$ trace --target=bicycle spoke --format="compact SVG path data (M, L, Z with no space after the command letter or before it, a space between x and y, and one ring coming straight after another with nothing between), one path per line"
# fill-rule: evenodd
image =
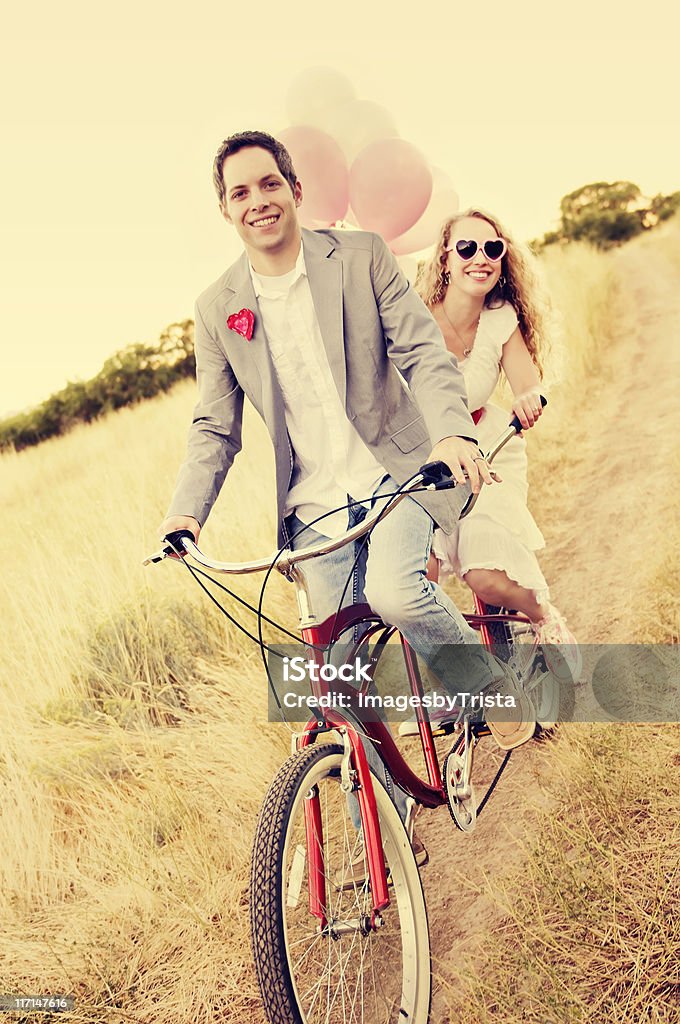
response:
M297 972L304 962L315 949L316 944L321 937L318 933L313 939L312 943L308 947L303 953L301 957L297 960L293 966L293 970ZM304 940L299 940L298 943L302 941L307 941L306 939Z

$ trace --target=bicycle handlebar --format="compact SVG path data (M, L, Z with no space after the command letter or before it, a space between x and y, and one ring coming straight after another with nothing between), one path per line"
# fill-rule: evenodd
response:
M513 428L516 433L519 433L523 428L518 416L515 415L509 424L509 428ZM542 408L544 408L547 404L547 399L542 395L539 396Z
M442 463L430 463L405 483L400 492L393 497L388 505L376 509L361 522L337 537L294 551L287 549L278 555L274 554L266 558L244 563L233 563L219 562L209 558L197 547L193 535L189 530L174 531L163 539L170 545L144 560L144 565L160 561L166 557L182 557L182 551L203 567L215 572L226 574L243 574L268 570L272 565L286 575L294 564L334 551L359 538L369 531L380 518L390 513L412 491L424 489L430 490L441 489L445 483L425 483L426 475L423 471L427 468L442 466L448 474L448 468ZM448 488L455 487L455 480L449 476L445 484Z
M392 512L405 497L417 490L436 490L451 489L457 485L446 463L439 461L424 464L417 473L407 481L387 505L375 510L361 522L337 537L294 551L287 549L279 554L273 554L267 558L243 563L220 562L209 558L197 546L193 534L188 530L181 530L170 533L163 539L167 546L144 560L143 565L159 562L167 557L181 558L188 555L202 567L221 574L243 574L266 571L273 566L286 576L295 564L336 550L366 534L378 520ZM485 457L489 466L509 440L523 429L516 415L504 432L496 441ZM460 514L459 518L465 517L475 504L478 495L472 494ZM540 395L541 404L544 408L548 401Z

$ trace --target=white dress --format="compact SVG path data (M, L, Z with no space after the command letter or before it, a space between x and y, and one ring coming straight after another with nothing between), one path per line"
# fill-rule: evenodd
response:
M441 563L441 578L454 574L462 576L472 568L500 569L521 586L534 592L538 603L544 603L549 597L548 587L534 552L545 546L544 539L527 506L528 487L526 441L518 436L510 441L494 461L493 467L502 478L502 483L484 485L473 509L450 536L436 529L432 548ZM511 414L488 401L498 382L503 345L508 341L518 325L516 313L512 305L506 301L502 306L482 311L471 354L458 364L464 375L470 411L483 409L477 428L478 442L482 451L487 451L510 422Z

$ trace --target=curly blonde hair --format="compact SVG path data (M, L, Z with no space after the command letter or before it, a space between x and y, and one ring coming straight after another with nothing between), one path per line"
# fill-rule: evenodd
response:
M442 302L448 288L449 276L446 265L448 255L447 250L454 225L466 218L478 218L488 223L507 244L507 249L501 263L501 279L484 299L484 305L489 308L499 307L505 300L512 304L517 314L520 330L533 361L542 377L543 373L543 358L549 346L548 327L550 304L534 265L534 259L530 252L516 242L494 217L479 209L472 208L449 217L443 222L433 256L420 268L415 285L416 290L429 308Z

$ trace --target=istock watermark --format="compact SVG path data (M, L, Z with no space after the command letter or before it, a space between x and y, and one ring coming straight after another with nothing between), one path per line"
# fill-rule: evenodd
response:
M322 717L323 708L349 710L360 717L402 722L420 708L428 713L481 716L490 708L508 709L508 716L513 718L514 700L496 692L489 665L508 660L536 711L537 720L596 722L680 722L680 648L676 645L580 645L582 668L576 680L532 645L513 649L500 645L488 651L479 645L448 645L418 654L423 693L410 687L401 644L371 644L366 647L349 646L319 655L300 644L275 647L267 660L270 675L269 718L273 721L284 719L297 722L308 715Z
M291 657L284 655L282 661L282 676L283 682L321 681L330 682L338 680L353 683L356 687L363 682L368 683L372 682L371 664L362 664L360 657L356 657L353 662L338 664L319 664L313 659L306 659L301 655Z

